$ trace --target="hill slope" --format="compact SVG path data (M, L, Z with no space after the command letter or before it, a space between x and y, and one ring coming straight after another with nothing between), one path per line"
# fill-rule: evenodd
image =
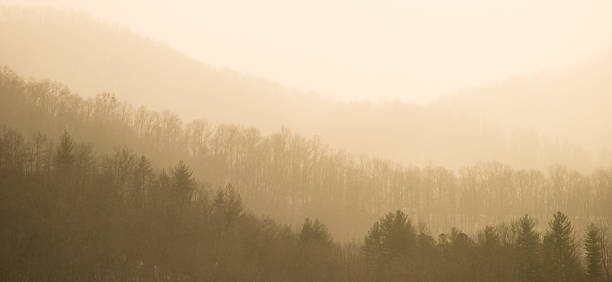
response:
M86 100L62 86L46 82L26 82L6 68L0 71L0 127L4 124L32 137L25 149L15 149L15 142L25 143L21 137L6 138L0 145L9 154L0 154L0 164L29 170L38 169L37 163L52 160L48 154L54 152L41 143L40 134L57 135L67 129L76 139L95 144L100 153L114 152L119 157L117 167L128 167L136 160L127 156L129 151L116 148L133 148L137 153L149 155L155 167L169 167L182 160L192 168L195 177L209 181L215 187L231 183L241 195L250 210L283 223L298 224L306 217L319 218L330 225L330 231L338 238L345 240L362 236L374 220L389 210L400 209L427 225L435 235L452 225L469 232L490 223L517 217L527 213L539 219L560 209L576 216L576 227L596 219L608 220L612 206L611 169L584 174L559 166L552 167L548 172L515 169L498 162L464 166L456 172L442 167L427 166L422 168L403 166L381 159L360 157L330 149L318 139L305 137L286 130L266 136L256 129L230 125L214 125L202 120L183 123L173 112L156 112L119 102L113 95L101 94ZM105 165L84 163L87 167ZM91 153L91 148L85 150L80 153ZM130 169L118 169L117 173L124 172ZM17 157L29 154L33 157Z
M139 36L128 30L94 20L85 15L54 10L0 8L0 62L27 77L48 78L66 83L76 92L88 98L100 92L115 92L132 104L143 105L157 110L169 108L187 119L204 116L215 123L233 123L257 127L265 133L275 132L283 125L306 135L319 135L334 148L342 148L356 154L364 154L393 160L401 163L422 165L431 164L455 168L481 161L501 161L517 167L543 169L555 163L563 163L580 170L590 170L593 166L591 157L578 146L550 138L528 130L516 131L511 129L501 130L492 123L487 123L445 110L398 103L378 105L363 103L341 104L292 90L267 81L227 70L219 70L187 57L168 46Z
M606 161L606 156L612 149L612 93L612 49L610 51L571 69L557 73L548 73L530 77L514 77L504 81L443 98L437 105L443 109L462 115L466 115L504 127L525 128L575 144L579 144L591 152L602 161Z

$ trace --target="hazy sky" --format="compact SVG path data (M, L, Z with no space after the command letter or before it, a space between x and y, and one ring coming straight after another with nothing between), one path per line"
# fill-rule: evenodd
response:
M558 70L596 55L612 46L612 0L580 0L574 1L552 0L449 0L405 1L313 0L301 1L279 0L160 1L148 0L10 0L4 2L51 5L82 10L128 27L142 34L165 42L197 59L212 65L254 74L305 90L313 90L323 95L347 99L390 99L395 97L408 101L422 101L462 88L476 86L514 74L526 74L548 70Z

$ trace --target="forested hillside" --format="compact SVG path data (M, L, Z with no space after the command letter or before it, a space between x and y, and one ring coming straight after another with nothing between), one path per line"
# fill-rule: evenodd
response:
M565 214L556 211L543 232L538 233L534 219L526 215L515 221L483 227L471 236L455 228L434 237L424 226L417 228L403 211L388 212L373 224L363 239L350 244L337 244L320 221L305 219L297 229L252 216L243 206L240 197L229 184L219 189L199 183L193 178L191 170L182 161L167 170L155 169L147 157L123 148L111 153L97 153L93 145L76 141L66 131L57 139L38 133L27 139L11 128L0 127L0 218L3 227L0 231L0 280L5 281L396 281L612 281L610 270L612 241L608 230L592 224L586 229L576 229ZM575 232L583 233L584 240L576 239Z
M241 195L247 207L258 215L267 216L286 224L299 224L306 217L316 217L327 223L333 236L342 241L359 238L378 217L390 210L402 210L417 222L421 222L436 234L453 225L469 233L490 223L513 219L528 213L541 222L555 211L562 210L571 215L574 222L581 229L590 222L609 222L612 211L612 170L604 167L588 175L557 165L545 171L515 169L502 163L481 163L467 166L455 171L442 167L410 167L379 159L356 156L331 149L316 138L308 138L285 129L275 134L264 135L256 129L225 124L215 125L205 120L183 122L175 113L150 111L143 107L135 108L119 100L111 94L102 94L86 99L72 93L65 86L45 81L25 81L5 67L0 74L0 121L29 135L40 132L54 136L68 129L77 139L95 144L99 153L111 152L116 148L133 148L138 153L148 155L157 167L169 167L181 159L192 168L195 176L215 187L231 183Z
M389 2L321 1L152 1L9 0L0 5L0 282L62 281L147 282L262 281L437 282L612 282L612 50L600 55L612 30L606 11L612 4L590 3L533 4L526 1L393 1ZM267 78L216 67L225 64L312 89L337 89L345 93L319 93L283 86ZM594 58L561 71L533 74L547 66L565 65L589 55ZM493 82L509 72L530 74ZM480 81L489 83L473 89L457 89ZM141 36L154 33L167 42ZM412 104L417 98L428 104ZM454 93L436 93L450 88Z
M117 93L132 105L144 105L157 111L168 109L187 120L205 117L215 124L229 123L256 127L266 134L274 133L284 126L304 136L318 135L333 148L339 148L356 155L362 154L391 160L405 165L438 166L455 169L479 162L501 161L517 168L546 170L552 164L559 163L588 174L607 158L603 155L583 148L583 139L574 139L564 135L548 135L531 126L532 122L511 127L502 127L491 121L474 116L472 111L454 113L437 107L411 105L402 102L375 104L366 102L341 103L281 86L269 81L233 71L217 69L188 57L161 42L141 37L122 27L92 19L86 15L49 9L0 7L0 64L7 65L25 77L46 78L68 84L75 91L88 98L102 92ZM488 101L479 104L479 112L509 113L511 118L523 113L518 108L507 111L502 102ZM602 127L588 119L583 127L586 138L592 140L600 135ZM561 113L573 113L572 103L557 107ZM572 89L570 94L583 95L586 89ZM602 112L590 112L586 117L596 118ZM556 128L565 128L563 124L555 124ZM545 97L534 100L545 101Z

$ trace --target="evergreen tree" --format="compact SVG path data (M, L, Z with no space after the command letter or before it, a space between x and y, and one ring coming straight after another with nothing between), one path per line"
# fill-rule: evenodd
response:
M296 273L299 273L297 281L331 281L336 280L334 277L338 261L331 236L328 231L326 226L320 223L316 218L313 222L310 218L306 218L298 235L298 246L300 247L297 253L296 264Z
M411 260L414 255L412 251L416 251L416 230L412 225L406 214L399 210L388 213L372 226L365 239L363 248L373 270L374 280L383 280L387 281L406 280L411 274Z
M547 281L562 281L573 282L582 280L580 266L575 249L575 243L573 237L573 226L565 214L557 211L549 223L549 227L544 238L543 244L544 254L544 264L546 268L545 276Z
M539 235L535 230L535 221L527 215L525 215L518 221L518 236L516 241L517 263L517 276L519 281L532 282L541 281L540 254Z
M592 224L587 227L586 236L584 240L585 255L586 265L586 275L589 281L601 281L603 277L602 260L601 232L599 228L593 224Z
M332 243L331 236L328 231L326 226L320 223L318 219L313 222L310 218L306 218L302 226L299 236L300 243L305 244L313 243L317 244L326 245L331 245Z
M512 266L514 257L512 256L512 252L503 246L497 227L490 226L486 226L477 236L478 241L476 262L477 276L486 281L507 281L512 278L513 273L511 272L514 270Z
M406 255L409 253L410 249L414 247L416 239L416 230L412 225L406 214L399 210L394 213L388 213L371 228L365 240L365 249L378 253L382 256L389 257L393 257Z
M175 196L179 204L187 205L191 200L192 195L195 189L195 182L192 177L192 173L182 160L177 165L172 171L172 183L174 190Z
M369 230L365 238L363 247L366 258L372 262L375 263L381 259L383 254L382 250L383 236L382 231L380 226L380 222L375 222L373 226Z
M234 190L231 184L227 184L224 189L219 189L213 202L213 215L218 219L219 219L227 226L235 222L239 218L244 215L244 211L241 198L239 194Z
M383 247L386 253L392 254L405 255L415 246L416 232L406 214L398 210L394 215L388 214L382 222L381 226L385 235L385 238L383 242Z

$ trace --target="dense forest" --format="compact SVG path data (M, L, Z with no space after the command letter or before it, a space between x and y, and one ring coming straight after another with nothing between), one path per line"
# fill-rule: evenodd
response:
M230 185L214 187L195 180L189 167L182 160L169 169L156 169L149 159L126 148L100 154L91 144L77 142L66 130L58 139L38 133L29 138L6 126L0 130L0 205L1 209L0 280L5 281L549 281L612 281L612 242L609 231L599 225L590 225L584 230L575 230L568 216L560 212L553 213L544 232L538 232L533 218L526 215L510 222L483 227L470 236L455 228L434 237L424 226L416 227L406 213L399 210L387 213L371 225L362 240L346 244L336 243L323 223L307 218L296 229L254 216L244 208L240 195ZM583 240L576 240L576 232L582 233Z
M263 135L257 129L225 124L214 125L204 119L184 123L175 113L150 111L143 107L135 108L118 100L114 95L105 93L86 99L74 94L65 86L47 81L26 81L5 67L0 74L0 121L27 134L41 133L56 136L67 130L77 139L94 144L100 153L107 153L119 148L134 148L135 152L149 156L156 167L170 167L181 159L193 170L194 176L215 187L231 183L240 194L246 206L257 215L265 216L286 224L299 224L307 217L318 218L327 223L331 233L340 241L359 239L375 220L390 210L400 210L436 234L454 226L466 232L473 232L489 224L515 219L527 213L540 222L544 222L548 216L558 210L566 212L577 227L582 229L592 222L609 224L612 211L612 168L601 169L589 174L583 174L557 164L546 171L516 169L501 163L480 163L455 170L432 166L420 167L403 166L387 161L373 158L359 157L329 148L317 138L308 138L284 129L277 134Z
M355 98L348 102L281 85L253 75L211 66L173 48L179 40L163 43L106 20L104 13L130 13L131 24L147 22L141 5L115 7L120 1L88 6L91 12L101 10L99 19L75 9L84 2L70 1L50 7L14 0L16 6L0 6L0 282L76 281L274 281L557 282L612 282L612 89L612 51L560 72L510 77L502 81L442 96L425 104L410 104L407 100L377 101L373 98L420 88L414 70L427 73L437 86L469 81L483 71L493 74L497 65L465 66L466 73L447 78L440 65L465 68L452 54L485 49L478 41L456 33L466 46L447 47L434 39L451 30L440 20L439 29L415 28L432 37L410 48L395 40L400 21L390 20L377 28L372 17L357 30L344 16L334 15L334 22L346 20L338 30L350 37L328 42L307 39L307 30L319 35L327 24L315 15L299 25L299 32L285 25L282 34L296 35L319 51L334 53L327 45L342 41L350 46L350 63L344 70L360 68L373 81L351 84L344 95ZM278 45L265 50L281 51L293 37L267 38L244 19L224 14L212 33L204 33L195 20L172 29L202 42L223 41L223 22L239 28L240 37L249 32L249 40ZM394 14L393 19L408 18L402 13L427 7L373 5ZM172 2L168 7L196 11L201 20L210 3L192 6ZM147 29L155 29L181 16L164 11ZM251 16L263 17L267 6L257 2L252 11L237 4ZM414 53L423 58L408 70L404 56ZM400 50L402 54L381 56L385 46ZM290 10L306 16L307 6L294 4ZM274 59L258 55L261 65L273 67ZM478 15L485 6L457 7ZM320 63L312 62L312 69L326 78ZM379 42L373 34L390 35L391 41ZM348 44L353 37L372 45ZM234 44L241 52L256 45ZM284 22L292 22L290 17L275 9ZM337 85L345 83L340 77L328 77ZM357 100L361 90L370 100ZM317 81L312 72L302 79ZM429 54L421 47L436 45ZM517 26L513 16L507 28ZM235 52L229 58L243 60ZM307 69L291 62L292 68ZM344 6L335 11L350 12ZM497 57L501 50L490 50Z
M158 111L169 109L186 121L204 117L215 124L229 123L256 127L264 134L274 134L284 125L303 136L317 135L334 148L340 148L352 154L374 156L406 165L439 166L454 170L480 162L498 161L516 168L546 170L552 164L561 163L573 170L588 173L601 166L610 166L612 149L606 142L610 137L612 117L607 110L612 104L608 94L612 86L608 78L612 64L612 55L597 60L598 64L590 64L559 78L544 77L537 83L526 79L485 87L475 95L460 93L433 105L415 105L399 101L395 102L373 103L368 101L343 103L311 93L306 93L237 71L216 68L191 58L162 42L143 37L126 28L90 17L86 14L52 9L0 6L0 53L0 63L8 66L25 77L48 78L62 82L84 97L92 97L101 92L116 93L129 103ZM552 109L545 115L538 114L545 109Z

